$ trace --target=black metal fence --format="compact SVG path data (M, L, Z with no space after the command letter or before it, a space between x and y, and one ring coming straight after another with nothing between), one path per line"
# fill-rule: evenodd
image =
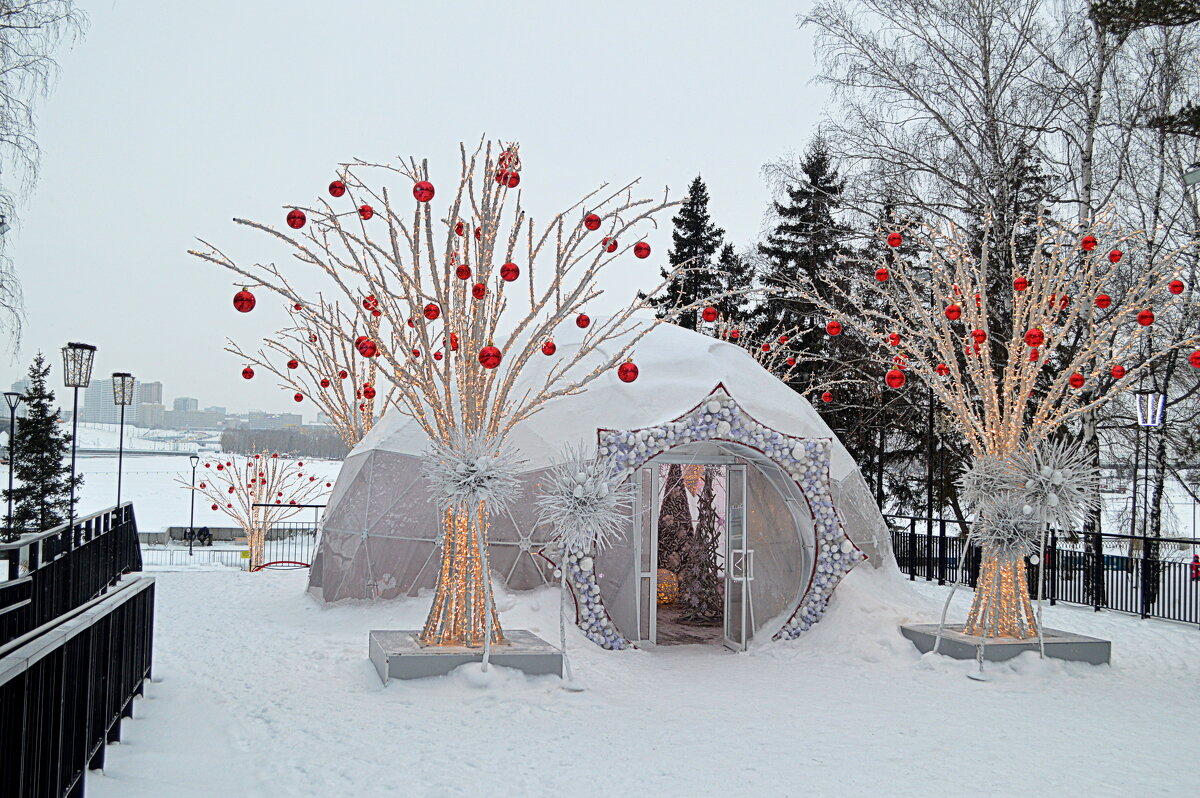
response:
M1046 569L1043 595L1052 604L1060 601L1152 617L1200 624L1200 540L1132 537L1127 535L1082 533L1066 536L1050 533L1042 560ZM979 550L966 544L964 531L954 519L932 519L904 516L885 516L891 529L893 549L899 568L914 580L919 578L944 584L962 580L974 588L979 573ZM1026 563L1031 595L1036 596L1040 565Z
M15 542L0 543L0 558L6 561L0 583L0 646L100 595L119 580L122 574L141 570L142 565L132 502L121 506L76 519L73 525L65 524L43 533L23 536Z

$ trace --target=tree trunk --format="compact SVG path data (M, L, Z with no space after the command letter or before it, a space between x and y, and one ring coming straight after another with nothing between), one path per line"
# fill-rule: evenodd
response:
M963 633L988 638L1026 639L1037 636L1037 625L1030 599L1023 557L1001 554L996 548L988 546L983 550L981 571L974 598Z
M245 530L247 535L247 542L250 554L250 559L249 568L252 573L262 568L265 561L264 555L265 551L266 527L255 525Z
M486 584L490 571L487 561L488 541L488 520L482 503L473 517L466 507L452 508L446 512L442 557L434 600L419 641L424 645L479 646L484 643L485 634L490 634L490 643L495 644L504 641L493 602L488 619Z

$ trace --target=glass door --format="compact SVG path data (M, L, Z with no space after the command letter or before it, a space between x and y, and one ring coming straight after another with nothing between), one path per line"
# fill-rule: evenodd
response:
M637 475L638 509L634 533L634 547L637 588L635 595L639 642L655 643L657 628L657 536L660 492L657 467L642 467Z
M745 518L746 476L744 465L732 465L728 467L728 477L726 491L726 515L727 533L725 537L724 624L724 644L735 651L745 650L747 641L747 622L748 580L752 578L751 569L752 552L748 549Z

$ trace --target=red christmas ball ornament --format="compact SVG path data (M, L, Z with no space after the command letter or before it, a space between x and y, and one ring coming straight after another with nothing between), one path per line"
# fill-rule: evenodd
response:
M429 303L424 307L423 312L424 317L429 320L436 320L440 315L440 309L438 305L433 303Z
M894 368L885 373L885 381L888 386L893 389L899 389L903 387L907 380L906 376L902 370Z
M380 317L382 314L381 310L376 309L376 310L371 311L371 315L376 318Z
M718 316L718 311L713 307L709 306L702 309L702 317L705 322L712 322L716 320Z
M458 337L456 333L451 332L449 335L449 339L450 347L451 351L458 351L459 347L459 341Z
M1040 356L1040 352L1037 346L1030 349L1029 358L1029 362L1036 362Z
M295 395L294 393L294 401L298 403L303 401L304 396L300 393L296 393Z
M781 344L785 344L787 343L789 339L787 335L783 335L779 337L778 342Z
M1034 347L1039 347L1044 343L1045 339L1044 332L1039 328L1032 328L1026 332L1024 339L1027 346Z
M497 183L510 188L514 188L518 186L520 182L520 177L518 172L510 170L504 170L497 173L496 178Z
M412 351L412 355L414 359L419 359L421 356L421 352L419 348L413 348Z
M1068 380L1068 384L1075 389L1079 389L1083 387L1085 383L1085 379L1083 375L1079 373L1073 373Z
M256 298L249 290L243 289L235 294L233 301L233 305L236 310L243 313L249 312L256 306Z
M1106 294L1099 294L1095 299L1095 306L1100 309L1106 309L1112 305L1112 298Z
M255 374L254 369L248 366L242 370L241 374L244 379L248 380L253 378Z
M1174 279L1168 285L1168 289L1171 294L1178 295L1184 291L1185 285L1180 279Z
M1189 357L1189 362L1192 367L1200 369L1200 350L1195 350Z
M206 489L206 483L204 482L200 482L199 486L202 490L205 489Z
M885 282L890 278L889 270L885 267L879 267L875 272L875 279L880 282Z
M224 465L220 463L218 463L216 467L217 470L220 471L224 469Z
M458 266L457 265L455 273L457 278L464 281L470 279L472 275L472 270L467 264L462 264Z
M365 204L359 207L358 212L359 215L362 220L368 220L372 218L374 214L374 209L369 205Z
M972 331L971 336L974 343L979 344L983 343L987 337L986 332L981 329L976 329Z
M320 381L320 386L323 388L329 388L332 382L327 378L322 378Z
M1146 309L1138 312L1136 319L1139 325L1144 326L1149 326L1153 324L1155 320L1155 316L1152 310Z
M618 367L617 373L620 380L626 383L631 383L637 379L639 372L638 367L631 361L627 361Z
M936 368L936 373L940 376L944 377L949 375L950 371L949 366L945 363L939 363Z
M618 247L618 242L616 238L605 237L602 239L601 246L609 253L615 252Z
M788 366L794 366L796 363L796 358L794 357L791 357L787 358L786 362Z
M439 350L434 353L433 357L435 361L439 361L443 359L443 353Z
M833 398L833 393L826 391L821 394L821 400L826 403L832 402Z
M415 329L415 325L413 320L411 318L406 321L408 327L411 328Z
M1081 241L1081 247L1086 251L1091 251L1095 249L1098 243L1094 235L1088 234L1083 237Z
M766 343L765 343L761 345L761 351L765 353L770 351L770 345Z
M1108 260L1112 263L1118 263L1121 259L1123 255L1122 251L1118 249L1113 249L1108 255Z
M945 315L948 320L953 321L957 321L961 316L962 310L960 306L956 304L950 304L945 310Z
M890 232L886 238L888 246L895 248L900 246L903 240L901 234L898 232Z
M601 225L601 218L597 215L593 213L589 213L585 217L583 222L586 229L590 231L596 231Z
M901 336L897 333L893 332L888 335L888 341L891 346L896 347L900 346L901 340Z
M366 384L363 388L363 397L369 400L374 398L377 394L376 389L374 389L372 385Z
M548 340L542 345L541 350L544 355L551 356L555 354L557 348L553 340Z
M463 220L459 220L455 223L454 230L456 235L460 236L464 236L465 226Z
M311 344L312 343L316 343L318 339L316 334L314 333L310 333L309 339Z
M214 511L218 510L218 505L214 503L214 504L211 505L211 509Z
M346 187L343 181L339 180L334 180L329 184L328 189L330 195L336 198L344 195L346 191Z
M1013 286L1015 291L1022 292L1028 289L1029 285L1028 279L1023 276L1020 276L1014 279Z
M576 322L577 327L582 328L587 328L590 324L590 318L585 314L580 313L577 317Z
M429 202L434 196L435 192L433 184L428 181L420 181L414 184L413 192L414 198L419 202Z
M827 334L831 336L836 336L841 334L843 328L839 321L834 320L827 323L825 327Z
M477 283L472 286L472 294L475 299L481 299L485 297L487 293L487 286L483 283Z
M299 365L299 361L292 359L287 362L287 369L297 369Z
M502 355L500 350L494 346L490 345L481 349L478 356L479 361L484 368L489 369L494 369L500 364Z
M369 358L375 357L378 353L378 348L375 342L366 339L358 348L359 353L364 357Z
M294 303L293 307L294 311L299 311L303 310L303 306L301 303L297 302L298 303Z
M374 295L368 295L362 302L362 306L369 311L375 311L378 307L378 301Z
M506 169L519 170L521 163L519 156L513 149L506 149L498 156L497 163L500 169Z
M474 237L477 241L481 240L482 230L481 226L477 226L474 230Z
M730 333L730 339L736 340L740 338L740 331L737 329L733 329Z
M635 257L642 259L648 258L651 253L651 248L649 244L643 241L642 241L635 244L633 250Z
M286 215L286 221L289 227L293 229L300 229L306 224L306 215L300 209L293 209Z
M1113 366L1110 371L1113 378L1118 380L1123 378L1126 374L1126 370L1123 366L1118 364Z
M345 370L339 370L338 374L339 378L345 380L348 376L348 372Z
M501 279L507 282L512 282L518 279L520 272L519 267L514 263L509 262L504 264L500 270Z

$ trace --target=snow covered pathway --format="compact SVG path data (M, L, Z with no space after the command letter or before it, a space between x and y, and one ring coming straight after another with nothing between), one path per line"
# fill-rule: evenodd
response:
M368 629L420 627L429 599L321 606L304 592L306 571L252 574L229 570L158 572L154 677L117 746L109 748L106 772L88 775L91 798L250 798L320 796L807 796L1176 795L1191 780L1200 713L1200 631L1190 627L1065 607L1047 608L1049 625L1113 639L1113 666L1100 667L1039 661L1027 654L1014 664L989 666L993 680L982 684L965 678L975 664L919 655L895 628L903 620L936 621L944 590L861 568L850 574L821 623L797 642L766 644L743 656L699 646L607 653L572 635L573 664L586 692L564 692L555 677L530 678L502 668L483 675L469 666L448 677L382 686L365 654ZM557 590L547 589L499 599L505 625L557 640Z

